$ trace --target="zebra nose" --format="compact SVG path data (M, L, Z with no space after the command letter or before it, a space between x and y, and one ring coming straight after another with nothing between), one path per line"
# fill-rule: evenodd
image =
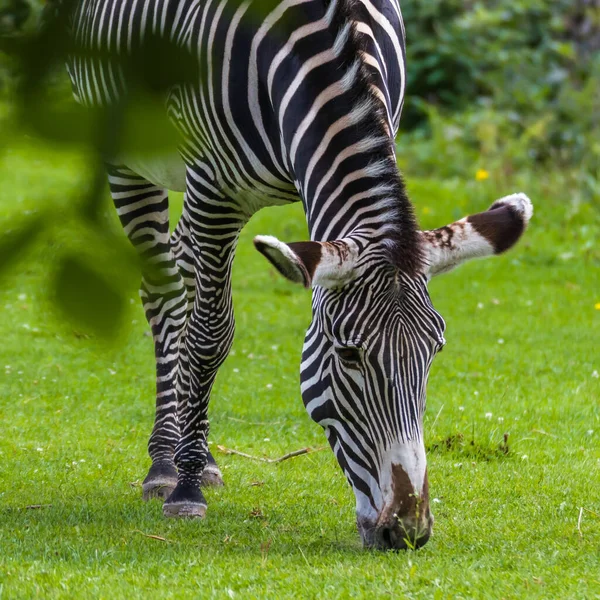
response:
M412 523L396 522L391 522L379 525L375 532L375 544L378 549L385 550L394 550L417 549L425 545L429 539L431 534L431 524L429 523L425 526Z

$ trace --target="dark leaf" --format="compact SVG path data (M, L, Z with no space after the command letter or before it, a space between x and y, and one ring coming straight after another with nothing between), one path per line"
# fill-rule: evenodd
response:
M125 298L108 282L106 278L76 256L68 256L62 259L55 280L55 294L56 302L67 318L71 320L78 326L106 339L115 336L121 327L125 305Z
M6 233L0 236L0 277L4 274L5 270L16 264L21 257L37 238L43 227L42 218L38 216L30 220L25 224L19 228Z

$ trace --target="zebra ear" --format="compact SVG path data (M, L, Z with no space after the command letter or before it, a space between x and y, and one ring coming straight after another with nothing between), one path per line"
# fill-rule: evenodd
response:
M530 200L525 194L517 193L498 200L485 212L466 217L450 225L431 231L421 232L426 259L428 264L427 273L430 278L450 270L472 258L483 257L501 253L511 248L519 239L525 230L533 213L533 207Z
M287 244L272 236L255 236L254 241L255 247L261 252L282 275L292 282L301 284L307 288L318 286L329 288L341 287L353 279L358 251L356 244L349 240L342 240L331 242L299 242Z

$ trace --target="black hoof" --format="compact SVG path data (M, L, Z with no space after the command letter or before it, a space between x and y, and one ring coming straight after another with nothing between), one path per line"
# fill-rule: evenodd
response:
M218 487L224 485L223 480L223 476L221 473L221 469L217 467L216 463L208 463L202 472L202 478L200 481L200 485L204 487Z
M143 500L147 501L154 498L165 500L173 491L177 484L177 471L173 463L167 462L160 462L152 465L142 485L143 495Z
M163 506L163 514L167 517L192 518L204 518L207 506L205 498L196 483L191 483L179 482L171 494L166 500Z
M201 485L205 487L214 487L223 486L224 484L222 477L222 474L216 462L212 456L209 451L208 457L208 461L206 466L202 474Z

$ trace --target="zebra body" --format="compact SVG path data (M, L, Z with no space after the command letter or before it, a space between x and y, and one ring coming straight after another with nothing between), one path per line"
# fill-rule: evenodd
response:
M322 134L315 137L310 121L324 111L339 130L348 129L351 116L356 124L374 117L366 97L358 108L351 106L352 90L361 70L369 74L373 90L385 101L386 119L393 136L397 131L404 94L404 38L399 6L387 0L353 1L351 13L343 0L327 4L310 0L290 0L280 3L259 27L257 20L261 2L174 0L151 1L83 0L75 15L76 28L75 43L86 49L125 55L143 47L143 31L171 40L190 53L196 53L204 77L172 86L165 99L167 112L183 136L183 161L178 163L175 153L160 157L144 155L119 157L119 161L165 189L185 191L185 164L204 163L221 188L245 206L250 196L263 206L299 200L301 195L306 204L316 199L309 186L319 182L319 174L305 157L314 158L315 140L324 141ZM91 60L85 53L71 58L69 65L75 96L83 105L99 106L118 102L128 91L128 83L113 60ZM359 49L363 57L352 63L342 82L338 79L342 53ZM321 146L321 159L326 161L330 149ZM308 182L296 179L308 170ZM370 132L370 136L382 128L376 125ZM296 66L299 61L305 66L300 71ZM364 134L355 138L363 142Z
M432 232L419 232L396 164L394 143L404 99L405 77L404 30L398 0L282 0L265 9L259 0L80 0L70 18L73 51L67 64L75 96L82 105L109 107L128 101L136 92L136 68L161 81L160 98L179 139L177 151L152 156L115 148L107 162L111 192L126 233L152 268L144 272L141 295L154 338L157 363L157 413L148 449L153 463L144 485L145 494L165 496L165 515L202 516L206 506L199 484L220 482L220 473L207 448L207 406L215 377L233 342L234 322L231 294L231 268L239 231L259 208L302 200L312 241L287 244L266 235L255 239L256 248L288 279L313 288L313 319L306 336L301 367L302 397L310 416L324 428L332 448L355 493L359 530L366 546L405 548L407 535L419 546L428 539L431 528L422 423L427 375L434 356L443 345L444 322L432 306L427 291L427 278L474 256L497 253L514 244L532 215L529 200L521 194L501 200L488 211ZM185 191L184 212L173 234L169 234L167 189Z

